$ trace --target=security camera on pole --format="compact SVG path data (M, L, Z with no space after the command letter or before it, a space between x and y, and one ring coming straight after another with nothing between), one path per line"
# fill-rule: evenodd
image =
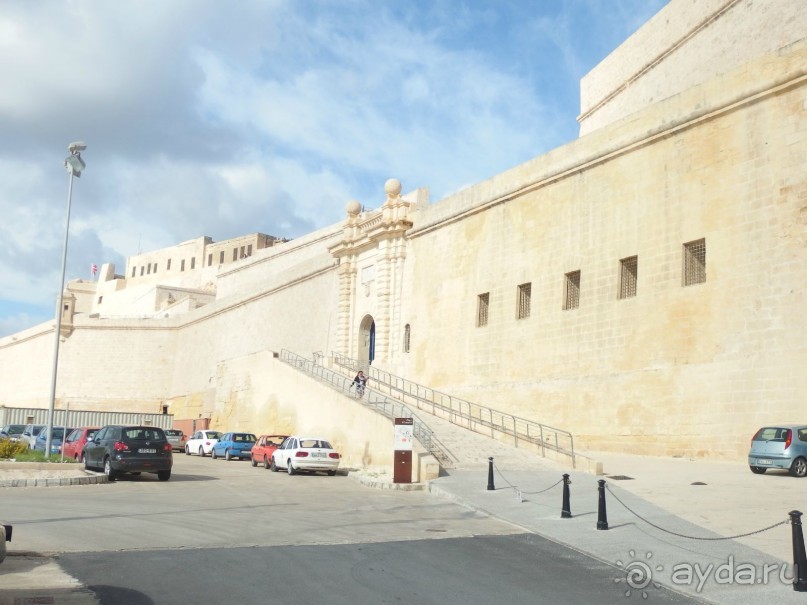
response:
M49 457L51 453L51 446L52 438L59 349L63 308L63 294L65 278L70 216L72 195L73 177L80 177L86 165L81 156L81 152L86 150L87 146L83 141L72 142L68 147L70 154L64 161L64 165L68 172L68 191L64 241L61 269L61 277L57 300L52 374L46 435L45 455Z

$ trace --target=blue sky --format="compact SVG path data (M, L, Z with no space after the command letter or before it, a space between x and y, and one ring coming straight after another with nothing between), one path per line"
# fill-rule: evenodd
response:
M51 319L60 279L68 178L62 164L70 141L86 140L86 172L74 183L66 279L91 279L90 265L113 262L120 274L128 256L206 235L217 241L257 231L292 238L343 219L346 201L356 199L371 209L383 203L383 183L397 177L406 191L429 186L432 202L577 138L580 78L668 2L664 0L445 0L393 2L374 0L140 0L136 3L66 0L4 0L0 20L0 229L0 337Z

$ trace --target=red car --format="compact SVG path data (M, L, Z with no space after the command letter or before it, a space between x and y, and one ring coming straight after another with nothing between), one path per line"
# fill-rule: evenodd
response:
M264 468L269 469L273 450L278 448L287 437L286 435L261 435L251 449L251 463L254 468L259 462L263 463Z
M85 462L85 458L84 454L86 443L91 440L96 432L101 427L81 427L72 430L64 441L62 448L63 453L65 458L71 458L77 461Z

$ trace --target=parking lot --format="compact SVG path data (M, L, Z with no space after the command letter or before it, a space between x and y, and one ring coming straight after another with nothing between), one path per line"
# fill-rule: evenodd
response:
M10 549L39 552L86 552L114 550L317 544L337 544L516 533L515 527L421 492L379 490L365 487L342 471L333 477L322 474L286 475L251 466L250 461L226 461L176 453L171 481L160 482L155 475L125 476L110 484L48 488L10 488L3 492L3 516L14 524L14 539Z

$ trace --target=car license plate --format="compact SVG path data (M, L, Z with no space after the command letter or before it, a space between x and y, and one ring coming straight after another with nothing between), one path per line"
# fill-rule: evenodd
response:
M325 453L319 452L313 452L312 455L312 457L317 458L322 458L326 457Z
M757 464L762 465L770 465L772 464L772 460L768 459L758 459L757 462Z
M153 454L156 453L156 449L150 448L141 448L140 450L139 448L139 453L149 454Z

